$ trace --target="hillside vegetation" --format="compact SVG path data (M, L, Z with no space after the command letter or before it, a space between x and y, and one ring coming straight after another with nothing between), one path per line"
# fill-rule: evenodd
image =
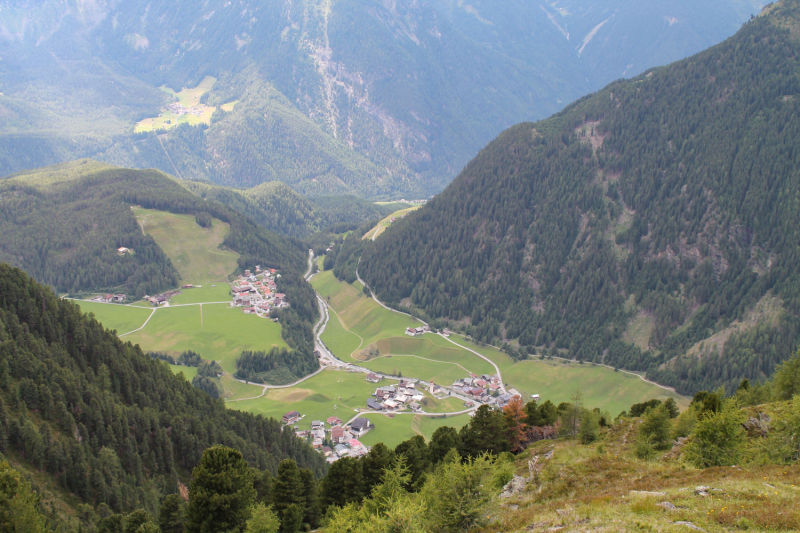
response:
M37 494L44 497L54 527L66 519L68 530L77 530L93 517L95 507L101 514L139 509L155 512L166 494L177 493L209 445L222 443L240 449L252 467L276 473L279 461L289 457L321 474L325 466L320 456L273 419L226 410L221 400L214 400L171 371L166 365L143 354L139 347L123 342L72 303L57 297L20 270L0 263L0 451L19 468L32 473ZM79 504L89 504L78 515Z
M336 225L345 225L353 227L365 221L383 217L392 212L391 206L375 204L353 195L305 197L281 182L266 182L247 189L238 189L214 185L206 182L180 180L177 182L201 198L219 202L248 217L261 226L275 233L303 238Z
M428 317L451 319L480 341L517 341L523 354L535 350L647 372L648 377L688 393L722 385L733 389L741 378L763 379L796 348L800 335L800 261L797 192L800 188L800 40L800 2L788 0L776 3L725 42L688 59L609 86L547 120L513 126L485 148L445 191L365 248L358 272L382 300L397 306L408 303ZM727 330L706 346L702 341ZM756 313L759 304L772 312Z

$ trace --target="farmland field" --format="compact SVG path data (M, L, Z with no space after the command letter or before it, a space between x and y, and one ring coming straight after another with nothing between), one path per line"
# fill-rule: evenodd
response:
M480 373L494 373L493 368L485 361L436 335L430 334L414 338L405 335L406 328L421 326L420 322L413 318L384 308L351 285L337 280L330 271L318 273L312 280L312 285L327 302L332 311L328 325L321 337L330 350L343 361L352 362L379 372L428 380L432 379L439 384L449 384L471 372ZM364 349L378 350L380 357L365 360Z
M79 305L83 313L94 313L96 319L101 322L104 327L108 329L116 330L118 334L124 334L139 328L143 325L152 312L152 308L141 308L116 304L110 304L86 301L72 301Z
M237 267L238 253L218 248L229 231L229 226L218 219L213 219L211 229L199 227L193 215L181 215L160 211L137 208L133 208L137 220L145 233L152 236L171 261L181 276L182 282L202 285L225 280Z
M229 302L233 298L230 294L230 287L227 282L218 282L216 283L207 283L200 288L183 289L181 294L171 297L171 304L176 305L194 303L219 302Z
M357 415L356 409L365 407L366 399L370 397L378 386L397 383L389 380L376 384L366 382L364 373L354 373L326 370L295 387L271 390L262 398L225 403L228 408L250 412L280 419L286 413L293 410L299 411L304 416L296 425L302 429L310 429L312 420L325 420L333 415L339 417L343 423ZM360 439L364 444L371 445L382 442L392 447L417 434L424 434L429 440L438 425L450 425L459 428L470 419L465 415L444 419L429 420L409 413L397 414L393 419L381 414L369 413L362 415L371 420L376 428ZM425 410L431 412L455 407L457 411L464 407L455 399L435 400L429 397Z
M636 376L604 367L587 364L570 363L566 364L561 360L528 360L515 363L508 355L494 348L486 346L478 346L462 336L452 335L451 339L490 358L501 370L506 386L516 388L528 398L530 394L539 394L544 399L549 399L555 403L569 401L578 389L582 393L585 406L606 409L613 417L623 410L629 409L632 404L655 398L663 400L669 397L675 398L681 410L687 408L690 399L668 390L644 381Z
M164 108L158 117L145 118L135 125L134 132L147 132L157 130L169 130L180 124L186 123L192 125L206 124L210 126L211 116L217 108L210 106L205 106L201 115L186 114L181 116L174 115L170 110ZM214 77L206 76L196 88L184 88L178 92L162 85L161 90L175 97L182 106L186 108L197 106L203 94L210 91L216 81ZM224 111L232 111L236 101L222 106Z
M162 351L175 356L186 350L192 350L200 354L203 359L219 361L225 373L234 373L236 359L243 350L269 350L272 346L287 347L281 336L279 324L251 315L244 315L240 309L232 308L225 304L206 304L168 307L158 309L145 328L124 338L139 345L145 350Z

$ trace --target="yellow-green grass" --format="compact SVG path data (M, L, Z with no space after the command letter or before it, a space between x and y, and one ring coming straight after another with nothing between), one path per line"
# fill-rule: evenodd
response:
M231 374L226 374L221 377L220 382L223 388L223 392L222 397L226 399L251 398L258 396L262 393L263 388L256 385L243 383L233 378Z
M135 125L135 133L171 129L180 124L187 123L191 125L209 124L216 107L206 106L199 117L192 114L183 115L179 117L172 114L167 108L163 108L159 116L144 119ZM202 96L211 90L216 81L214 77L206 76L196 88L184 88L178 92L162 85L161 90L175 97L183 107L189 108L199 105ZM224 110L228 111L232 110L237 101L222 106Z
M227 302L231 300L230 287L226 281L212 283L207 283L199 288L186 289L182 289L182 293L173 297L171 303L173 305L195 303L218 302Z
M224 371L231 374L235 371L235 361L244 350L269 350L272 346L287 347L280 335L280 325L254 315L245 315L241 309L231 308L225 304L204 304L159 308L145 327L141 330L124 338L138 344L145 350L154 351L163 351L175 357L185 350L192 350L200 354L203 359L219 361Z
M469 423L471 417L467 414L463 414L452 417L443 418L423 417L419 417L419 426L418 430L425 436L427 440L430 440L434 432L440 427L447 426L452 427L458 430Z
M81 307L82 312L87 313L93 313L96 319L107 329L116 330L118 334L124 334L140 328L151 314L152 310L148 309L117 304L108 304L86 301L73 301Z
M237 268L238 253L218 248L229 231L229 226L218 219L212 219L212 228L206 229L198 225L193 215L180 215L161 211L151 210L135 207L133 209L137 220L145 233L152 236L160 247L170 259L182 278L182 282L202 285L223 281Z
M7 176L3 181L5 183L16 183L40 189L59 183L76 180L101 171L115 169L115 166L89 159L81 159L32 170L27 170Z
M135 125L134 132L137 133L164 130L169 130L181 124L188 124L192 126L196 126L202 124L210 125L211 117L216 109L215 107L205 107L199 115L189 114L184 114L179 116L166 109L157 117L146 118Z
M264 397L248 400L227 403L228 408L250 412L280 419L287 412L296 410L306 417L295 424L304 429L310 429L312 420L325 420L332 416L337 416L345 423L357 414L356 409L366 409L366 401L375 391L378 385L366 381L364 373L352 373L330 370L325 370L294 387L269 390ZM392 382L383 382L382 385Z
M393 222L390 220L393 218L398 219L404 215L414 210L418 209L422 206L414 206L406 208L394 212L383 219L372 229L365 234L361 239L372 239L376 238L388 228Z
M239 100L235 100L235 101L224 104L220 106L222 110L226 112L230 112L234 110L235 106L239 103Z
M446 397L442 399L437 399L425 391L424 395L425 399L421 405L423 410L428 413L440 413L457 412L466 409L463 404L462 400L452 397Z

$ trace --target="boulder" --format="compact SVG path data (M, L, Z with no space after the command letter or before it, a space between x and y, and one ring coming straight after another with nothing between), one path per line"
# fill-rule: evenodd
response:
M518 494L524 490L526 484L526 480L521 476L515 475L503 488L500 494L500 498L509 498L513 496Z

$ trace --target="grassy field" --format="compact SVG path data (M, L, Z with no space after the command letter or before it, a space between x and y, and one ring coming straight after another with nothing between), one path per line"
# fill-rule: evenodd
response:
M186 379L191 382L191 381L197 374L197 367L190 367L178 365L168 365L175 374L183 374Z
M330 271L318 273L312 280L312 285L325 298L333 312L322 339L331 351L342 360L355 363L379 372L428 380L432 379L439 384L449 384L471 372L480 373L494 373L493 368L487 362L435 335L430 334L413 338L405 335L406 328L420 326L420 322L408 316L385 309L352 285L338 281ZM381 356L367 361L362 353L366 349L377 349Z
M192 215L182 215L140 208L133 208L137 220L145 233L152 236L160 247L170 258L181 276L183 282L202 285L225 280L237 267L238 254L232 251L219 249L220 245L229 231L228 225L214 218L211 229L206 229L199 226Z
M391 219L393 218L398 219L404 215L421 207L418 205L401 209L392 213L382 220L372 229L365 234L361 239L371 239L373 240L379 236L393 223Z
M164 107L158 117L147 118L137 123L134 129L135 133L171 129L180 124L187 123L191 125L205 124L210 125L210 119L217 107L205 106L200 116L189 114L178 116ZM198 106L202 95L210 91L216 81L214 77L206 76L196 88L184 88L178 92L162 85L161 90L175 97L184 108ZM237 101L222 106L225 111L232 111Z
M224 304L208 304L159 308L145 328L124 338L139 345L145 350L164 351L171 355L177 355L186 350L192 350L200 354L203 359L219 361L224 371L232 374L235 370L235 359L245 350L268 350L273 346L287 347L281 336L279 324L251 315L244 315L240 309L231 308Z
M107 304L95 302L83 301L73 301L78 304L84 313L93 313L96 319L102 323L105 328L115 330L120 334L128 333L142 326L152 312L152 308L148 309L116 304Z
M528 360L515 363L508 355L491 347L477 345L463 337L454 334L451 339L488 357L498 365L507 386L516 388L528 397L532 394L537 394L556 403L567 401L579 389L587 406L605 409L614 417L623 410L628 410L632 404L655 398L663 400L669 397L675 398L681 410L688 407L690 399L668 390L646 382L636 376L600 366L573 363L565 364L560 360Z
M329 370L320 373L295 387L270 390L263 398L227 403L228 408L251 412L280 419L287 412L296 410L306 417L296 425L304 429L310 429L312 420L324 420L332 416L338 416L344 423L357 414L356 409L366 408L366 401L375 390L376 385L365 381L364 373L351 373Z
M340 371L326 370L295 387L271 390L261 398L226 403L228 408L279 418L289 411L297 410L305 417L295 425L303 429L310 429L312 420L325 420L333 415L346 422L358 414L357 409L365 409L366 399L370 397L378 385L367 382L363 373L349 373ZM466 415L445 419L428 420L409 414L398 414L393 419L381 414L365 414L377 427L361 440L368 446L381 441L392 447L417 434L424 434L429 440L437 426L448 425L459 428L470 419ZM428 405L424 408L430 412L442 412L452 408L459 410L463 409L461 403L453 399L438 400L428 397ZM392 381L384 381L380 385L397 383Z
M39 189L44 189L54 184L76 180L100 171L113 169L118 167L89 159L81 159L79 160L67 162L32 170L28 170L13 174L2 179L7 183L21 184L29 187L33 187Z
M214 283L207 283L200 288L183 289L181 294L172 297L171 305L196 303L219 302L229 302L232 298L230 294L230 286L225 281Z

